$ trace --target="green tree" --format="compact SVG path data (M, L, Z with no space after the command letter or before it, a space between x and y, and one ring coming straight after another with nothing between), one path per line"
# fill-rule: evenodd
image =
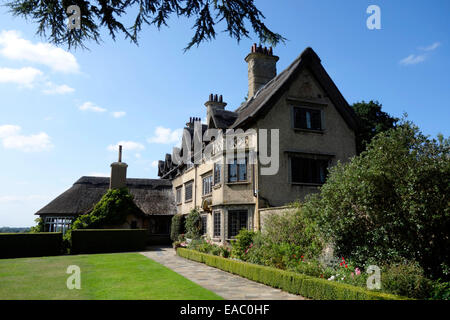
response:
M379 263L400 261L405 259L417 261L428 276L449 278L450 240L448 233L450 229L450 141L441 136L437 139L431 139L423 135L416 126L409 122L403 122L398 127L376 135L366 150L346 164L339 164L331 169L326 183L321 188L320 195L310 196L304 206L309 215L318 220L321 228L327 239L333 241L338 254L350 258L361 265L370 261Z
M141 210L135 205L133 198L126 187L121 189L114 189L108 190L106 194L102 198L94 207L90 213L84 214L75 219L70 228L65 235L65 240L70 240L72 230L81 229L93 229L111 225L119 225L125 223L127 215L137 215L142 214Z
M36 225L31 227L29 232L31 233L35 233L44 232L44 222L42 218L37 218L35 219Z
M26 18L38 23L37 33L44 36L48 35L48 39L55 44L64 44L70 47L84 46L86 40L100 41L100 28L105 26L113 40L117 34L122 34L133 42L138 44L138 36L144 24L155 26L159 29L163 26L168 26L168 21L171 16L190 18L194 20L193 28L195 33L185 49L186 50L205 41L209 41L215 38L217 25L223 21L225 25L225 31L231 37L239 41L244 37L249 37L248 23L261 42L274 45L285 40L282 36L272 31L263 23L264 15L254 4L252 0L144 0L116 0L112 1L98 0L44 0L40 1L32 0L13 0L6 3L13 15ZM68 30L67 22L68 18L67 8L72 5L77 5L81 12L81 30L74 29ZM124 25L123 16L132 15L132 25L128 27Z
M355 103L352 106L359 119L359 127L356 136L357 153L359 154L366 149L367 144L371 141L373 137L379 133L384 132L392 128L394 128L399 119L391 116L387 113L382 111L382 105L377 101L371 101L367 102L363 101Z
M202 222L200 213L195 209L192 209L187 216L185 220L186 238L195 239L199 239L201 236Z

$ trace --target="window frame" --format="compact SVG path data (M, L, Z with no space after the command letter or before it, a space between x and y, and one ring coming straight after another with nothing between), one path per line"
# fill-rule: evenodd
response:
M328 170L330 166L331 162L331 158L326 156L320 156L304 155L300 154L298 155L289 155L289 181L291 184L304 185L317 185L319 186L324 184L327 178L328 174ZM300 171L299 176L302 176L306 171L301 171L302 163L308 162L307 174L311 173L310 177L306 179L302 178L299 180L294 180L294 162L295 160L299 161ZM323 179L320 178L322 165L325 165L323 176ZM317 167L312 168L312 163L316 163L313 165L317 165ZM312 170L317 172L310 171Z
M292 105L292 128L295 130L303 131L316 132L322 133L325 129L324 120L324 111L322 107L316 107L304 105ZM311 128L308 128L307 125L303 127L297 123L296 118L297 120L296 113L302 110L303 110L310 113L311 114L310 119L311 124ZM313 120L312 114L314 113L318 113L319 115L319 128L312 128Z
M184 201L185 203L193 201L193 181L191 181L184 184ZM189 188L187 187L190 187L190 198L188 199L186 198L187 192Z
M227 182L232 184L233 183L237 183L248 182L248 158L247 156L244 158L239 158L241 159L235 158L234 157L233 162L232 164L228 163L227 166ZM236 180L234 181L231 180L231 173L230 175L231 170L231 166L236 166ZM244 179L241 179L240 174L240 168L241 166L245 166L245 170L244 172L245 176ZM244 164L240 163L237 162L242 160L245 160Z
M221 212L219 211L214 211L213 214L213 237L216 238L220 238L222 233L221 231L222 221Z
M222 172L221 174L222 167L222 163L218 162L214 163L213 181L213 185L217 185L221 183L222 177Z
M213 180L213 176L214 175L210 174L203 177L202 178L202 196L207 196L211 194L212 192ZM206 180L209 179L209 186L208 190L205 190L205 180ZM205 191L209 191L210 192L205 192Z
M183 197L182 192L183 186L180 186L176 188L176 203L177 205L182 204L183 199L182 199Z
M208 233L207 224L207 215L201 215L201 220L202 226L201 231L201 235L206 235Z
M238 234L240 230L244 229L244 228L248 230L249 228L249 223L248 210L246 209L237 209L235 210L228 210L228 231L227 233L228 239L234 239ZM237 219L239 226L233 227L233 221L232 217L233 215L237 215ZM245 226L242 225L244 225L242 220L245 220ZM232 233L236 233L233 236ZM241 218L244 217L244 219Z

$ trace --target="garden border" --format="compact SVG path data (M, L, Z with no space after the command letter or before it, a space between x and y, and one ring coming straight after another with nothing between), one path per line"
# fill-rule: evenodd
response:
M209 266L217 268L272 287L281 289L290 293L297 294L308 298L324 300L409 300L408 298L390 294L371 291L350 285L313 277L302 274L286 271L278 269L225 258L207 254L184 248L178 248L176 252L178 256L195 261L203 263Z

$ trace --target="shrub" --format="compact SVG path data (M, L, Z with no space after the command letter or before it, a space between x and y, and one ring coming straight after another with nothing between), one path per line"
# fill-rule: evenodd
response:
M423 274L423 269L415 263L409 262L404 262L390 265L385 267L381 274L381 282L383 290L396 294L418 299L425 299L431 297L431 293L433 289L432 281L426 278Z
M71 234L72 230L83 229L94 229L112 225L121 225L126 221L126 217L130 214L138 215L143 213L136 205L133 200L133 196L129 192L127 188L123 188L121 189L110 189L95 206L91 212L80 216L73 222L70 229L65 234L64 239L69 242L71 241Z
M200 214L196 209L192 209L187 216L185 221L186 237L192 239L199 239L201 236L202 222Z
M183 234L183 225L184 221L183 215L177 214L173 216L171 222L171 230L170 237L173 242L178 241L180 241L180 235Z
M311 195L304 205L305 214L318 222L326 239L334 242L336 253L350 258L360 265L369 260L397 262L404 260L417 261L425 271L426 275L435 278L441 277L448 282L448 274L444 273L450 259L450 238L447 233L450 228L450 183L450 144L448 139L431 140L423 135L416 126L409 122L404 122L396 128L379 134L374 138L363 153L346 164L339 164L331 169L326 182L320 189L320 195Z
M176 253L182 257L206 264L213 267L242 276L248 279L268 285L295 294L314 299L351 300L387 300L406 299L401 297L393 295L371 291L361 288L349 285L312 277L292 272L289 272L277 269L224 258L210 255L187 249L179 248Z
M42 233L5 233L0 234L0 258L12 258L27 257L50 256L58 255L62 254L62 233Z
M72 230L72 243L71 254L90 253L122 252L129 251L136 251L145 249L147 237L147 230L143 229L88 229L84 230Z
M44 232L44 221L41 217L35 219L36 225L31 227L29 232L31 233L35 233Z
M241 229L236 237L236 240L232 241L232 254L237 258L242 260L246 260L246 255L248 251L251 248L252 244L254 235L255 237L255 232L247 230L248 229Z
M292 209L284 211L282 214L270 214L265 220L264 225L263 236L266 242L270 244L290 244L296 247L296 250L306 257L314 257L319 255L323 249L324 245L323 241L321 237L319 228L315 220L304 214L302 207L299 203L292 204Z

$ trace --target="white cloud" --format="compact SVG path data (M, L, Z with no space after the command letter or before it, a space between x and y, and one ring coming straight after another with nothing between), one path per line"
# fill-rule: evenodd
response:
M45 65L49 67L54 71L65 73L75 73L79 72L79 66L74 55L66 51L51 44L39 42L35 44L28 40L22 38L19 32L15 30L4 30L0 32L0 54L7 58L14 60L25 61L32 62Z
M10 136L18 135L21 130L21 127L16 125L4 125L0 126L0 139Z
M431 45L426 47L421 47L418 49L425 51L432 51L438 48L441 44L440 42L436 42Z
M126 114L126 112L122 111L116 111L111 113L114 118L120 118L125 116Z
M137 142L131 141L120 141L116 144L114 145L110 145L106 148L110 151L118 151L119 149L119 145L122 145L122 149L125 151L138 151L146 149L144 148L146 147L142 144Z
M12 83L17 84L28 87L32 87L35 83L38 78L44 74L40 70L30 67L24 67L19 69L5 68L0 68L0 83Z
M400 63L402 65L414 65L422 62L426 60L426 55L418 55L412 54L407 57L401 60Z
M70 87L69 86L64 84L62 85L57 85L51 82L48 82L44 85L46 85L46 88L42 90L43 93L49 95L66 94L71 93L75 91L75 89Z
M183 132L183 129L177 129L173 130L169 128L165 128L160 126L156 128L154 136L148 139L148 142L151 143L167 144L174 143L180 143Z
M154 160L153 162L152 160L151 166L155 168L158 167L158 160Z
M89 101L84 103L80 106L79 105L79 109L83 111L88 111L100 113L105 112L108 110L100 107Z
M139 159L143 156L139 153L136 153L135 156L138 160Z
M37 152L49 150L53 148L53 146L48 135L44 132L28 135L24 135L20 134L21 130L21 127L13 125L4 125L0 127L0 139L4 148L9 149L13 149L26 152Z

